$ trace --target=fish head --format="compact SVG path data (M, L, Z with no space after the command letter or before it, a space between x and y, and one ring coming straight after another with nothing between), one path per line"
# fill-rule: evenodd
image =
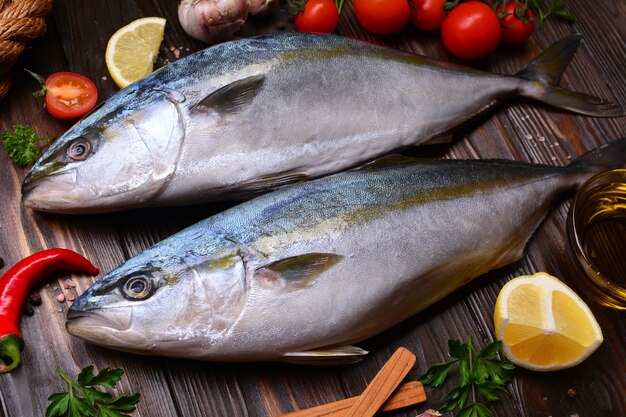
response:
M183 256L166 255L164 249L181 249L178 245L170 245L166 242L147 250L118 267L92 286L76 300L68 311L66 327L69 333L101 346L134 353L176 357L205 357L214 350L219 350L220 341L242 313L247 297L244 262L235 247L217 249L212 252L189 251Z
M184 100L183 94L162 90L145 91L130 87L121 91L76 124L52 144L32 168L22 184L23 204L36 210L66 213L86 213L117 210L144 204L158 196L174 173L184 137L184 120L178 103Z

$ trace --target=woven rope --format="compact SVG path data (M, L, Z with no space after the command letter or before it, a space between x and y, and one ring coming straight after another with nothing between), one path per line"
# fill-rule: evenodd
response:
M29 41L42 35L45 31L46 26L45 17L52 9L52 0L0 0L0 100L2 100L7 93L11 83L11 78L12 68Z

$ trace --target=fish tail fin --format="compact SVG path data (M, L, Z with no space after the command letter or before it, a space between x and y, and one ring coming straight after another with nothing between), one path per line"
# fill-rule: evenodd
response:
M581 172L592 173L608 170L622 168L626 167L626 137L622 137L602 146L596 148L586 153L579 157L570 164L568 168Z
M565 69L572 59L582 40L582 34L573 34L554 43L541 54L515 75L519 78L531 81L522 88L521 95L541 101L555 107L586 115L600 117L617 117L626 115L626 111L619 105L598 97L568 90L559 86L560 79Z

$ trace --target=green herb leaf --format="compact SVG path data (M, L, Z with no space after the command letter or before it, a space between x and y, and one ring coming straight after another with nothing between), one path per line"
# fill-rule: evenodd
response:
M96 414L96 410L83 398L74 396L72 387L69 392L50 395L48 399L51 402L46 410L46 417L82 417L93 416Z
M50 403L46 410L46 417L131 417L126 412L131 412L135 409L140 397L138 393L130 395L125 394L115 397L108 392L102 391L95 387L101 387L114 389L124 372L120 369L104 368L94 376L92 365L82 369L78 376L76 381L71 380L64 372L57 368L59 374L68 384L68 392L52 394L48 399Z
M441 406L441 411L446 412L453 411L457 409L462 409L465 405L469 396L470 390L470 386L461 386L452 390L448 395L442 407Z
M135 405L139 402L141 394L137 393L132 395L122 395L111 401L108 405L111 410L120 411L127 411L129 412L135 410Z
M446 379L450 369L457 361L436 364L430 367L426 373L419 378L422 383L427 386L436 387L440 386L444 383Z
M93 406L98 403L106 403L112 400L113 396L108 393L99 391L94 388L85 387L81 387L80 391L91 406Z
M495 382L501 385L505 384L511 380L513 376L514 365L508 362L498 360L497 355L502 345L500 341L496 341L483 348L477 356L473 370L473 376L477 383L481 383L490 380Z
M120 381L122 376L125 372L121 369L117 369L103 368L93 379L90 385L98 385L103 386L109 388L114 388L116 384Z
M490 401L494 401L498 400L501 394L505 394L509 393L502 387L502 385L492 381L486 381L481 383L477 383L476 386L479 391L483 397Z
M461 341L457 340L449 340L448 343L449 354L450 356L459 360L466 359L467 355L464 351L464 345L466 349L467 348L467 344L463 344Z
M474 403L463 409L457 414L457 417L494 417L490 410L483 405L479 403Z
M31 127L24 125L17 125L13 133L6 131L2 133L2 144L10 159L15 163L21 167L25 167L32 164L40 157L42 152L36 145L36 144L42 140Z
M450 353L451 356L459 358L459 371L460 377L459 386L464 387L470 384L471 378L471 369L472 356L475 350L472 344L471 335L466 343L451 343L449 341Z
M121 412L132 412L135 408L135 406L138 402L140 398L140 394L129 395L123 395L119 397L114 400L107 403L105 407L100 405L98 411L99 412L98 417L129 417L129 415Z
M72 400L69 403L69 408L67 413L67 417L79 417L94 416L96 412L95 408L89 404L86 399L74 396Z
M472 374L471 365L468 359L459 361L459 386L465 387L471 384L472 378ZM468 357L469 359L469 354Z
M46 410L46 416L53 417L62 416L66 414L69 408L69 403L71 399L71 393L57 393L47 397L50 402Z
M454 360L445 363L441 363L431 366L420 379L424 385L435 387L441 386L447 379L454 364L458 364L459 370L458 384L448 394L444 403L441 408L441 412L451 412L459 409L457 417L494 417L488 408L478 402L478 395L489 401L496 401L504 394L509 394L504 386L512 380L514 365L509 362L498 359L498 354L502 344L499 340L491 343L477 352L473 345L471 335L465 343L457 340L448 341L449 353Z
M479 358L483 358L491 360L496 359L499 352L502 346L502 342L498 340L491 343L483 348L482 348L477 357Z
M88 366L84 368L83 368L79 374L77 378L77 381L78 385L85 386L89 385L93 378L93 366Z

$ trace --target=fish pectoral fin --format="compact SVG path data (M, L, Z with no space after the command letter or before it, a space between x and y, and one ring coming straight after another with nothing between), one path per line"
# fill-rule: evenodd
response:
M258 194L285 186L307 181L311 178L307 173L294 172L292 173L280 174L261 177L239 184L239 189L245 194Z
M255 276L261 286L265 287L291 291L308 287L318 276L338 263L344 256L331 253L306 253L308 254L299 255L282 259L256 269Z
M230 115L239 112L250 104L260 91L266 77L262 75L255 75L235 81L213 92L192 107L192 110L207 111L216 112L221 115Z
M326 365L349 364L361 361L361 356L367 355L369 352L354 346L338 346L340 347L323 348L298 352L289 352L283 355L281 361L295 364L314 365Z

